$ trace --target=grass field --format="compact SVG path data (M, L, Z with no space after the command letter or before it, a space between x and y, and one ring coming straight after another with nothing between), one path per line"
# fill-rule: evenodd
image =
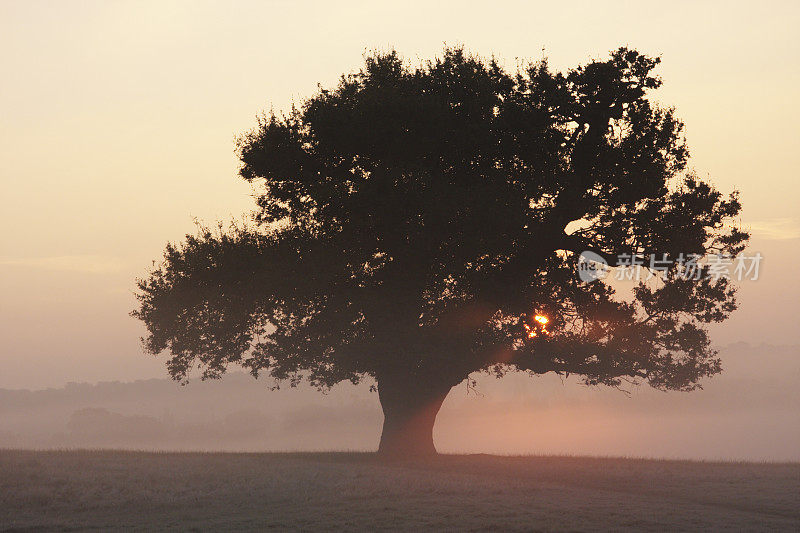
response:
M603 458L551 457L443 456L429 461L383 464L371 453L252 454L85 451L45 452L0 450L0 531L115 529L246 530L258 529L349 530L405 530L438 529L467 531L608 530L800 530L800 464L715 463Z

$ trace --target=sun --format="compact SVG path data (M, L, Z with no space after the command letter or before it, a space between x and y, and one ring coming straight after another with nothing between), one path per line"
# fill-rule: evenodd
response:
M537 337L540 333L542 334L549 335L550 332L548 331L546 326L550 321L548 317L542 314L538 313L534 315L533 320L535 321L534 328L527 324L524 324L527 334L528 338L532 338Z

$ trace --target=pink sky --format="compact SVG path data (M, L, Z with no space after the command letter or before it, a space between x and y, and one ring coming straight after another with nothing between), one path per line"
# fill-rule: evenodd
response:
M374 3L318 4L316 10L286 2L193 3L121 2L5 2L0 5L0 65L5 76L0 87L0 185L2 236L0 240L0 388L42 388L71 381L128 380L165 375L162 362L143 355L139 346L140 326L127 314L133 307L134 278L143 275L167 242L194 230L193 217L206 221L239 217L251 208L250 188L236 177L233 137L253 126L258 111L284 109L361 64L364 50L393 46L412 62L434 56L446 44L464 43L473 52L495 56L512 68L519 58L539 59L544 48L554 68L568 68L624 44L662 57L660 102L674 106L684 120L694 168L724 191L740 188L744 205L742 224L755 232L751 250L765 255L761 280L742 284L741 311L713 332L719 345L737 342L800 345L795 307L800 298L797 281L800 237L796 156L800 151L800 108L795 89L800 81L799 5L791 2L762 5L739 3L618 4L618 9L577 2L545 8L526 3L474 5L423 2L389 6Z

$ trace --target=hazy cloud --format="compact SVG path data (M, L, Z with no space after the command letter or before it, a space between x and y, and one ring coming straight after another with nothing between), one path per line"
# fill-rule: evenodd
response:
M0 265L5 266L17 266L59 271L93 273L101 273L116 272L122 269L123 263L118 258L112 257L92 255L70 255L66 256L61 256L26 258L0 258Z
M793 239L800 238L800 222L796 219L789 217L784 217L752 222L748 225L753 234L767 239L780 240Z

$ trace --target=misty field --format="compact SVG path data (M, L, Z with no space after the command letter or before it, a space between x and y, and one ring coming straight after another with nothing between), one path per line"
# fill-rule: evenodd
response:
M798 530L800 526L800 464L720 463L565 457L442 456L434 460L383 464L373 454L357 453L252 454L91 451L40 452L0 450L0 530L152 529L225 530L275 529L334 530L392 529L507 530L608 530L626 528L641 530Z

